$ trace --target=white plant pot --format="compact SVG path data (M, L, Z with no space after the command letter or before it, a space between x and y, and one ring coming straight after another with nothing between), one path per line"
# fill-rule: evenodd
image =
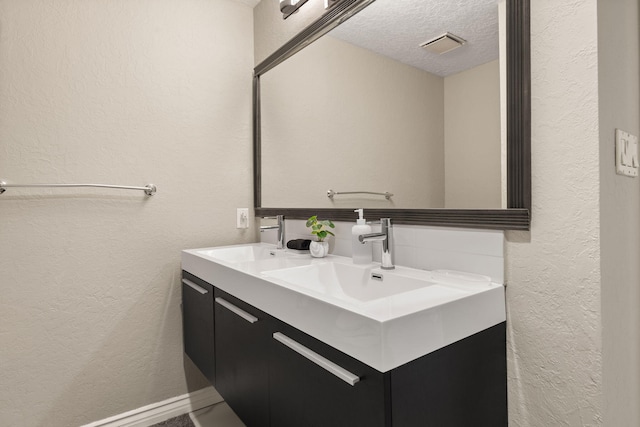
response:
M324 241L323 242L311 241L310 246L310 253L312 257L321 258L326 256L329 252L329 246L328 242Z

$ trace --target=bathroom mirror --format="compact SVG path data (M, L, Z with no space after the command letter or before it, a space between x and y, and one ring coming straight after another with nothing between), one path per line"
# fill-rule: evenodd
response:
M427 71L409 57L391 60L383 50L398 51L388 40L381 44L384 33L416 41L416 28L431 28L427 24L448 0L424 0L424 4L413 1L408 11L402 11L402 2L388 0L342 1L256 67L254 82L255 203L257 216L283 214L290 218L304 218L317 213L336 219L353 220L353 208L366 207L370 218L389 216L399 223L528 230L530 198L530 129L528 19L528 1L504 0L503 28L506 41L502 79L498 58L498 0L467 0L455 6L466 5L454 19L439 19L424 41L442 28L471 38L460 48L442 55L423 54L418 46L418 61L428 58ZM391 198L370 194L326 196L329 188L339 192L357 191L392 192ZM374 21L389 14L402 15L401 31L388 27L396 20ZM460 117L469 115L469 104L474 104L471 115L482 113L474 125ZM444 140L457 132L458 147ZM376 39L371 28L384 27ZM465 148L459 143L473 138L473 144ZM501 115L506 128L501 137ZM482 9L490 14L480 19ZM505 95L500 103L500 85ZM401 9L385 10L392 5ZM408 24L417 17L417 24Z

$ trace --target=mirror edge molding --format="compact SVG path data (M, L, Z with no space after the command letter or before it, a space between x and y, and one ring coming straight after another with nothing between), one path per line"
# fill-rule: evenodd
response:
M396 224L421 225L502 230L528 230L530 221L529 210L525 209L428 209L401 209L391 208L387 209L373 208L366 208L367 217L373 220L389 217ZM255 217L270 217L283 214L287 219L300 219L305 220L313 215L317 215L321 218L329 218L334 221L342 221L355 222L353 208L275 208L257 207L255 211Z
M341 0L308 26L302 30L291 39L264 60L254 68L254 78L265 73L293 55L309 45L375 1L376 0Z
M531 221L531 106L530 89L531 85L530 36L530 0L506 0L507 30L507 209L366 209L370 218L391 217L395 223L419 225L507 230L529 230ZM261 145L260 76L305 47L376 0L343 0L328 11L254 68L253 87L253 135L254 209L256 217L281 215L293 219L304 219L316 215L338 221L353 221L353 208L267 208L261 206Z
M507 0L507 151L507 208L522 208L530 210L532 206L531 173L531 97L530 24L530 0Z

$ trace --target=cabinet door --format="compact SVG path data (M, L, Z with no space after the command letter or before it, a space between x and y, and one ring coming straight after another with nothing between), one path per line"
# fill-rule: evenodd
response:
M269 371L270 411L271 426L284 427L361 427L390 427L389 403L385 397L385 391L389 386L389 377L325 344L281 322L274 320L275 330L272 336Z
M214 336L213 288L213 286L195 276L183 271L182 288L182 306L184 351L210 382L215 385Z
M268 316L254 307L216 288L215 293L215 314L216 318L215 329L216 351L216 388L240 419L249 427L265 427L269 424L268 410L268 345L269 341L268 324Z
M393 404L393 427L504 427L508 426L507 407L506 357L506 323L503 322L406 364L391 371Z

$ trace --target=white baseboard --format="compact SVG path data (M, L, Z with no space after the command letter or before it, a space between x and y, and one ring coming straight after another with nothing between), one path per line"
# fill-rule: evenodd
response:
M213 387L208 387L203 389L142 407L105 419L87 424L81 427L148 427L171 418L203 408L223 401L223 399Z

